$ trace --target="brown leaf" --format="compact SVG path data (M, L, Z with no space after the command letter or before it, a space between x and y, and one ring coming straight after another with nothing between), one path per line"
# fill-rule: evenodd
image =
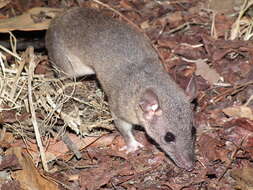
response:
M103 146L107 146L111 144L116 135L115 134L107 135L100 137L89 137L81 138L77 136L74 134L69 134L69 137L73 143L74 143L78 150L85 148L88 146L90 147ZM56 159L58 157L60 157L67 160L73 155L69 154L66 154L69 150L63 141L56 141L52 139L51 138L47 144L47 149L46 154L48 161ZM38 149L37 145L33 142L29 142L25 145L23 141L17 141L15 145L16 146L24 147L29 146L30 148L30 154L35 158L38 153Z
M1 186L1 190L11 190L9 189L14 190L20 190L21 189L20 184L18 181L13 180L9 180L8 182L2 184Z
M193 47L195 46L187 43L181 43L181 44L175 47L174 52L175 54L180 55L188 59L195 60L200 59L202 56L203 52L203 48L201 47Z
M160 18L159 21L164 24L169 23L171 23L169 24L173 26L171 27L176 27L181 24L184 20L183 21L183 16L181 11L178 11L174 12L170 13L172 14L167 14L167 16L165 17Z
M159 39L157 43L158 43L159 47L164 47L172 49L177 47L178 46L178 42L176 40L172 40L165 38L167 39Z
M242 128L246 130L247 130L247 131L252 133L253 131L253 121L250 120L245 118L237 118L239 119L235 119L228 122L223 126L227 128L236 127Z
M7 123L13 123L17 121L16 115L16 111L12 110L4 110L6 111L1 111L0 114L0 124Z
M49 65L47 61L43 60L40 62L39 63L36 67L34 73L37 74L46 74L47 73L51 70Z
M38 8L33 8L29 10L23 14L19 16L6 19L1 19L0 26L0 32L9 32L15 30L31 31L34 30L42 30L47 29L49 24L51 20L47 18L51 18L62 11L62 9L49 8L43 7L36 7Z
M1 160L0 169L1 170L8 168L12 170L22 169L21 168L21 167L16 156L14 154L11 154L4 156L2 162Z
M40 174L34 165L30 157L26 152L22 152L22 149L18 147L14 147L16 148L8 149L8 153L10 154L14 154L18 159L19 163L22 167L22 170L18 170L12 173L13 178L20 182L22 189L27 190L58 190L58 189L57 185L53 182L48 180L40 175Z
M249 120L245 118L239 118L241 119L237 119L227 122L224 126L225 128L224 133L224 137L228 140L238 145L238 146L242 146L246 152L247 151L253 158L253 121Z
M0 0L0 9L4 7L10 3L10 0Z
M224 148L220 148L225 146L224 145L221 141L216 138L214 138L206 134L203 134L200 138L198 142L199 146L200 144L199 150L203 158L207 158L210 161L220 160L223 161L228 161L227 154L227 150L225 150Z
M244 105L240 106L235 106L224 108L222 111L227 115L234 118L239 118L241 117L246 118L252 120L253 120L253 113L251 108L246 106L242 106Z
M203 60L198 60L200 61L195 62L196 66L197 66L196 75L200 75L201 76L211 84L213 84L217 82L218 82L218 81L221 77L213 68L209 68L211 67Z
M241 188L238 189L252 190L253 188L253 168L247 167L249 168L243 167L245 168L237 169L232 170L231 174L231 178L232 176L236 181L237 185Z
M121 175L121 173L122 171L124 175L131 175L131 169L129 164L120 165L119 163L109 163L104 161L96 168L91 169L88 171L83 171L80 175L80 183L83 189L94 190L98 189L103 185L108 183L111 179L113 177L117 175ZM127 174L124 172L128 171L128 173Z
M25 112L19 115L16 115L16 111L12 110L3 110L5 111L1 111L0 114L0 124L7 123L13 123L17 121L18 120L20 121L27 120L30 116L31 115ZM8 109L10 107L6 106L3 106L3 107Z
M135 7L133 3L130 1L126 0L122 0L121 2L120 0L120 4L122 8L131 10L132 9Z
M208 8L216 12L222 12L220 13L229 12L234 12L234 7L239 5L238 4L240 1L241 3L240 7L242 5L243 1L233 0L209 0L208 3L209 1L209 6Z

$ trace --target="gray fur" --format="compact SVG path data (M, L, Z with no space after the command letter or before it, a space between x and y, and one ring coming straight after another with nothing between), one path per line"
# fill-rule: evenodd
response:
M111 111L115 119L116 126L124 137L127 145L126 150L129 152L135 150L142 145L135 140L132 134L131 129L133 124L140 125L144 127L148 135L154 139L160 146L174 161L179 167L190 169L194 166L194 137L191 136L192 120L192 112L189 99L164 70L155 51L148 40L140 33L128 25L110 17L104 15L97 11L85 8L75 8L68 11L59 17L53 20L47 32L46 39L46 45L50 57L53 63L71 77L76 77L96 73L98 79L108 98ZM161 115L156 114L156 112L150 112L152 120L148 121L143 117L144 113L140 106L140 101L145 94L147 89L151 89L156 94L155 98L158 102ZM176 137L176 142L170 143L165 142L164 137L168 131L172 132Z

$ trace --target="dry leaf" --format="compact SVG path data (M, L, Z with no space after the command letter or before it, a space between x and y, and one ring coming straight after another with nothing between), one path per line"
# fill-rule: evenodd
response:
M237 183L238 189L249 190L253 190L253 168L244 168L240 169L235 169L231 172L231 176L235 179Z
M198 144L199 142L200 148L199 146L199 151L202 156L205 160L205 162L213 161L218 160L224 161L227 163L229 163L229 159L227 157L228 152L224 147L224 145L222 141L217 138L211 137L211 136L207 134L203 134L200 138Z
M196 62L195 63L197 67L196 71L196 75L200 75L201 76L211 84L211 85L218 82L218 81L221 77L214 69L210 68L208 64L204 61L202 60L200 60Z
M42 7L36 7L38 8L33 8L29 10L23 14L19 16L6 19L1 19L0 22L0 32L7 32L15 30L31 31L34 30L43 30L47 29L51 19L48 18L53 18L55 15L60 13L63 9L50 8Z
M88 146L106 146L110 145L116 136L115 134L107 135L100 137L89 137L81 138L77 136L74 134L69 134L69 137L71 140L79 150L84 148ZM68 156L72 156L68 154L66 154L69 150L63 141L59 141L51 140L50 141L47 146L46 156L48 161L54 160L59 157L63 158L63 159L67 157L69 160ZM27 142L26 146L21 139L19 142L18 140L14 146L18 146L23 147L29 146L30 150L30 155L35 159L37 158L38 152L38 148L36 144L32 142Z
M145 30L146 29L150 27L150 25L149 20L147 20L143 22L140 24L141 29Z
M11 2L9 1L11 0L0 0L0 9L4 7Z
M232 107L224 108L222 111L227 115L231 117L238 118L246 118L252 120L253 120L253 114L251 108L246 106L234 106Z
M15 154L18 159L20 166L21 164L22 170L18 170L12 173L12 177L16 180L19 181L21 186L23 190L58 190L58 188L56 184L51 181L48 180L40 175L29 156L26 152L22 152L22 148L16 147L8 150L9 155L10 154Z
M243 0L209 0L209 9L210 9L214 11L220 13L229 12L231 12L229 13L234 12L234 7L237 6L241 6L243 2Z
M243 147L243 150L247 152L253 157L253 121L245 118L237 118L239 119L234 119L225 123L224 128L225 129L221 135L227 140L238 146Z

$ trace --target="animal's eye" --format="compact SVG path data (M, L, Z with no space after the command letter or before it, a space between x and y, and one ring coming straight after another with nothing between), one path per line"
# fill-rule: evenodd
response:
M175 141L175 135L170 132L167 132L164 138L164 140L168 143Z
M194 127L191 128L191 134L193 138L196 134L196 128Z

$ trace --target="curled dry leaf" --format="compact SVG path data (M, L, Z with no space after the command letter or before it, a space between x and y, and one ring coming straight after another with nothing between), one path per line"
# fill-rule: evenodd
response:
M253 120L253 113L251 108L246 106L242 106L244 105L240 106L235 106L229 107L222 109L223 112L230 117L237 118L246 118L252 120Z
M0 0L0 8L2 8L9 4L10 2L10 0Z
M218 81L221 77L214 69L210 68L210 66L204 61L206 60L200 60L195 62L196 66L197 66L196 75L200 75L201 76L211 84L211 85L218 82Z

